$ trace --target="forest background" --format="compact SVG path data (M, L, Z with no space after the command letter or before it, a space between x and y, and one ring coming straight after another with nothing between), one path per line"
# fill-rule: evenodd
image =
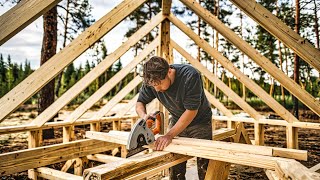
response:
M250 44L286 74L293 79L298 75L298 83L315 98L320 98L320 84L319 73L303 60L299 60L299 66L295 65L296 58L294 53L265 30L254 22L230 2L226 0L199 0L200 4L210 11L235 32ZM294 108L294 97L267 73L208 25L183 5L175 3L172 8L174 13L199 35L220 51L223 55L233 62L239 69L251 78L274 98L290 110ZM298 33L319 49L319 18L320 1L314 0L302 0L293 2L292 0L256 0L294 30L299 25ZM51 26L56 23L56 45L64 47L81 32L96 21L92 16L92 7L89 0L63 0L52 12L56 16L53 23L44 19L44 26ZM91 47L91 57L86 59L84 63L76 64L72 63L58 76L54 79L53 84L49 89L52 94L45 97L53 96L53 100L58 98L94 67L110 53L107 48L107 41L103 39ZM230 73L220 65L210 56L188 39L183 46L189 48L193 55L226 84L255 108L262 109L267 107L260 99L247 89ZM4 56L0 51L0 98L4 95L34 71L27 59L22 63L18 63L11 59L11 55ZM128 38L161 10L161 0L150 0L124 20L132 23L124 37ZM104 84L124 66L126 59L120 58L103 74L70 103L70 105L78 105L84 101ZM237 106L225 96L209 81L204 77L204 86L227 106L237 109ZM111 91L103 99L110 99L133 79L141 70L141 66L138 66ZM157 36L157 28L130 49L134 57L150 42ZM41 91L24 103L36 105L42 96ZM174 52L175 63L187 63L178 53ZM1 5L8 3L17 4L19 0L1 0ZM131 99L138 91L139 86L124 98ZM299 103L300 108L306 109L308 108ZM41 57L40 61L51 58ZM42 50L47 42L43 41Z

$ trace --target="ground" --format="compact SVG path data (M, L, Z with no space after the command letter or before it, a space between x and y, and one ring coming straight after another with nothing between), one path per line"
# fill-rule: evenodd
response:
M304 165L309 168L319 163L320 163L320 148L319 144L320 140L320 130L304 129L300 128L298 133L299 135L299 149L308 150L308 161L299 161ZM27 135L26 131L21 133L16 133L12 134L0 135L0 153L10 152L27 148ZM263 169L249 167L238 165L232 165L229 177L229 179L268 179L265 174ZM265 125L265 143L267 146L280 147L286 147L285 138L285 128L280 126L273 126ZM8 119L0 124L0 126L17 125L29 123L37 114L35 110L30 110L27 112L18 112L11 114ZM197 175L194 157L188 163L187 179L192 180L197 180ZM305 113L301 111L300 121L319 122L319 117L307 111ZM55 140L48 141L44 141L44 144L50 144L62 142L62 131L60 127L59 129L55 129ZM27 179L27 172L21 172L9 176L1 177L1 179ZM76 128L76 133L77 139L81 139L86 130L89 130L89 126L80 126ZM251 139L253 139L253 124L245 124L248 133ZM111 129L112 125L107 123L102 126L104 131L107 131ZM60 164L51 165L52 168L60 169L63 164L59 163ZM219 122L216 127L225 127L227 123ZM129 130L130 128L129 124L123 124L123 129ZM61 117L70 112L67 111L62 111ZM267 112L260 112L265 115L270 113Z

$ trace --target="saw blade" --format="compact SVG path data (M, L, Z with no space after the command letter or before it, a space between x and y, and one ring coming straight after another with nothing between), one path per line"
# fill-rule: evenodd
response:
M127 158L136 154L143 151L148 149L149 148L140 147L135 149L129 150L128 149L128 154L126 155L126 159Z

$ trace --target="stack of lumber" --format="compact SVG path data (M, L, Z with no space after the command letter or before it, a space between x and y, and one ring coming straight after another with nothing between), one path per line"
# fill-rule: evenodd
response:
M90 179L94 178L101 179L126 178L131 179L134 177L146 177L142 175L146 173L150 175L150 171L155 172L155 167L169 167L173 165L186 160L193 156L237 164L262 168L275 171L278 167L278 162L290 164L294 161L291 159L303 160L307 160L307 151L302 150L290 149L271 147L259 146L226 142L196 139L178 137L173 139L172 143L163 150L163 152L155 152L145 155L141 155L120 161L103 165L85 170L85 178ZM111 131L108 133L90 131L86 132L86 138L89 138L125 145L127 144L129 132ZM152 148L152 144L146 147Z

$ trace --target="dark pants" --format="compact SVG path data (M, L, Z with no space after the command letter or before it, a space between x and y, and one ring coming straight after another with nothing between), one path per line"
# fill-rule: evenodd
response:
M211 120L210 122L206 122L201 124L197 124L192 126L189 126L177 136L181 137L184 137L200 139L206 139L211 140L212 138L212 129ZM170 173L170 179L173 180L183 180L185 179L186 169L186 163L188 162L184 162L172 167L169 169ZM203 180L205 177L209 161L208 159L200 158L198 156L197 161L197 165L199 180ZM173 125L170 124L169 127L171 128Z

